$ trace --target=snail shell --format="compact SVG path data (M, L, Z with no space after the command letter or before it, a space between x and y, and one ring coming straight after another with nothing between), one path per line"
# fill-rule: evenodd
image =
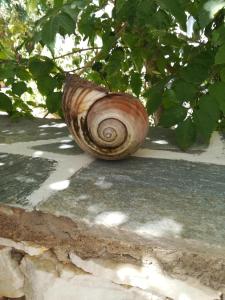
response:
M145 109L139 100L128 94L116 93L110 93L105 89L81 78L76 75L69 75L64 88L63 101L63 110L66 122L78 145L85 151L95 156L103 159L112 160L121 159L135 152L143 142L148 132L148 116Z

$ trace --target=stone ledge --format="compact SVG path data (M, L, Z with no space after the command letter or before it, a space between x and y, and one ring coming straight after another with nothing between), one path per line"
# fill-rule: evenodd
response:
M127 263L141 267L146 258L157 262L165 274L181 280L186 280L189 278L194 278L204 285L212 288L218 291L225 292L225 274L224 270L225 260L225 254L218 248L212 249L204 249L200 250L199 245L194 246L183 241L178 240L176 244L168 239L145 239L138 236L132 236L128 233L121 230L106 229L102 226L89 227L83 222L75 222L66 217L57 217L53 215L36 211L30 212L17 208L1 206L0 211L0 227L1 237L18 242L26 241L30 246L37 245L44 251L44 249L52 249L61 261L67 263L69 253L73 253L83 259L95 259L110 260L116 263ZM5 241L0 239L0 244L9 246Z
M218 295L225 292L225 224L224 205L225 193L224 183L225 177L225 140L218 133L214 133L209 146L198 143L186 153L181 152L174 143L172 130L152 129L142 148L130 158L121 162L101 162L83 153L71 139L64 123L56 120L21 120L12 123L8 117L0 117L0 246L8 247L26 258L27 263L35 267L29 277L35 276L46 252L57 260L57 264L73 264L77 268L91 275L90 284L93 276L102 281L102 276L107 278L107 284L114 284L141 289L124 299L169 299L212 300L223 299ZM47 278L51 277L51 272L45 268L41 271ZM53 280L57 285L63 283L58 278ZM42 294L36 294L35 299L42 300ZM97 300L107 299L107 292ZM35 286L35 282L31 280L31 285ZM34 296L27 296L32 300Z

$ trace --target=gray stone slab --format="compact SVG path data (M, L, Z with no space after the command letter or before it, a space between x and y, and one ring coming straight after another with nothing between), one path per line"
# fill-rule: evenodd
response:
M66 190L57 193L51 197L39 207L40 210L67 216L74 219L82 219L94 224L114 225L124 229L148 236L191 239L222 246L225 246L225 166L210 165L180 161L157 159L133 158L125 161L115 162L94 161L89 167L82 170L71 178L70 185Z
M221 135L222 137L224 141L225 139L225 131L223 131L222 133L221 131Z
M38 119L29 119L25 118L17 119L12 119L6 116L1 116L0 121L0 143L8 143L23 142L41 140L45 140L63 137L68 136L69 134L68 130L65 124L62 120Z
M17 155L4 153L0 153L0 203L5 203L13 205L19 205L24 207L28 204L27 198L34 190L38 189L40 185L47 179L51 171L55 169L56 162L47 159L26 157L21 155Z
M179 152L183 152L178 148L175 137L174 130L165 128L155 127L151 127L150 126L148 135L142 147L144 148L148 148L158 150L166 150ZM208 149L208 144L205 143L199 139L198 139L196 143L185 152L190 153L194 153L192 154L201 153Z
M32 149L40 151L44 151L61 154L66 155L71 155L82 154L83 152L74 141L66 140L62 140L62 142L60 143L56 143L48 144L37 146L32 147Z

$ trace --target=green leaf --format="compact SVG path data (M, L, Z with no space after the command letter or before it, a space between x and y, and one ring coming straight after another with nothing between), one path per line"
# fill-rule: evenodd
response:
M190 64L180 72L180 76L186 81L190 83L202 83L208 76L208 67L204 65L200 64Z
M99 0L99 5L102 9L104 7L108 4L108 0Z
M144 60L143 58L143 54L141 48L133 48L131 54L132 59L135 67L138 72L140 73L143 67Z
M133 72L131 76L131 80L130 83L133 93L135 93L137 97L140 95L142 84L142 80L139 73Z
M24 68L20 67L15 69L16 76L22 80L27 81L29 81L31 78L31 74Z
M115 48L112 52L111 56L109 58L107 68L107 73L111 76L115 73L120 71L121 67L124 60L124 53L123 49L119 48Z
M163 89L164 91L164 86L165 82L160 82L162 83L157 84L149 89L144 93L144 97L147 98L147 103L146 107L149 115L153 113L158 109L161 104L163 99L162 100Z
M168 109L163 111L162 116L161 114L159 125L165 127L171 127L181 122L185 119L187 112L186 108L185 108L181 106L175 106L177 107L172 107Z
M13 64L7 63L3 63L5 64L0 64L0 80L9 79L14 78L15 72L15 66Z
M23 100L19 98L16 98L14 104L14 108L19 108L23 111L21 112L28 114L26 115L30 115L32 111L28 105Z
M48 96L46 100L46 104L48 111L48 112L53 113L58 112L60 110L62 99L62 93L58 92L54 92L56 93L53 93L49 95Z
M164 108L167 109L168 109L175 106L179 105L179 101L177 99L175 92L171 89L167 90L166 90L163 95L163 99L162 103Z
M110 50L111 50L116 41L116 38L115 33L110 31L111 32L107 32L102 35L102 41L103 45L102 52L104 55L108 55Z
M41 37L44 44L47 45L50 50L54 49L55 39L56 34L59 30L59 24L56 18L53 17L45 23L42 29Z
M38 90L44 95L48 95L51 94L56 87L58 82L57 81L56 79L50 76L44 76L46 77L39 78L37 81Z
M188 148L195 142L196 136L196 129L194 124L190 117L183 121L185 122L180 123L175 131L175 133L176 141L178 145L182 150L186 150Z
M219 46L225 43L225 24L222 24L220 27L212 32L212 41L215 46Z
M5 60L9 59L9 57L6 51L0 51L0 60Z
M22 82L17 82L12 84L12 92L17 95L20 96L25 92L27 91L27 86L24 82L20 81Z
M29 64L29 69L32 74L35 77L33 78L41 77L46 74L48 74L53 70L54 66L55 66L53 61L48 58L46 60L42 60L38 58L31 58Z
M92 67L92 71L93 70L97 72L101 72L101 71L103 67L103 63L102 63L98 61L94 63Z
M64 1L62 0L54 0L54 7L58 8L62 7Z
M179 102L182 103L185 101L190 101L194 99L196 94L197 90L195 85L184 81L183 80L179 80L174 83L174 90L176 94L176 96Z
M204 140L208 141L213 131L216 129L219 117L219 106L216 100L214 99L209 95L206 95L202 96L199 102L199 108L198 110L194 112L194 117L196 125L197 130L199 133L204 139Z
M0 110L8 113L11 113L13 109L12 102L10 98L6 95L4 93L0 93Z
M73 19L67 14L62 12L62 13L56 16L54 20L54 21L56 25L59 29L60 35L61 33L64 37L67 34L73 34L75 29L75 23Z
M213 100L217 102L219 106L221 111L225 114L225 83L223 82L216 82L215 84L210 86L209 89L209 93Z
M220 71L220 75L221 81L225 82L225 68Z
M93 14L95 6L91 6L91 4L86 10L85 9L79 19L78 25L78 29L81 34L85 36L85 38L89 38L89 40L93 41L95 36L96 36L96 31L95 29L96 25L96 21L97 21Z
M183 29L187 28L186 27L186 22L187 18L186 16L184 7L182 7L181 2L178 0L157 0L157 1L161 7L169 11L176 19L179 22Z
M225 62L225 44L223 44L218 50L215 57L215 64L224 64Z

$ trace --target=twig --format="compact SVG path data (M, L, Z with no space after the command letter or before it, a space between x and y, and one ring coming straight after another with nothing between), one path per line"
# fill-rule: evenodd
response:
M101 47L88 47L90 48L78 49L77 49L73 51L59 56L54 58L55 60L63 58L67 56L74 55L72 54L79 53L85 51L99 49L103 48Z
M86 67L84 66L82 67L80 67L72 70L66 71L63 72L65 73L73 73L78 71Z
M76 74L80 76L87 68L93 67L92 66L93 64L98 58L101 54L101 51L97 51L96 55L89 61L84 65L80 71L81 72L79 72Z
M42 117L45 118L49 115L49 112L48 112Z

